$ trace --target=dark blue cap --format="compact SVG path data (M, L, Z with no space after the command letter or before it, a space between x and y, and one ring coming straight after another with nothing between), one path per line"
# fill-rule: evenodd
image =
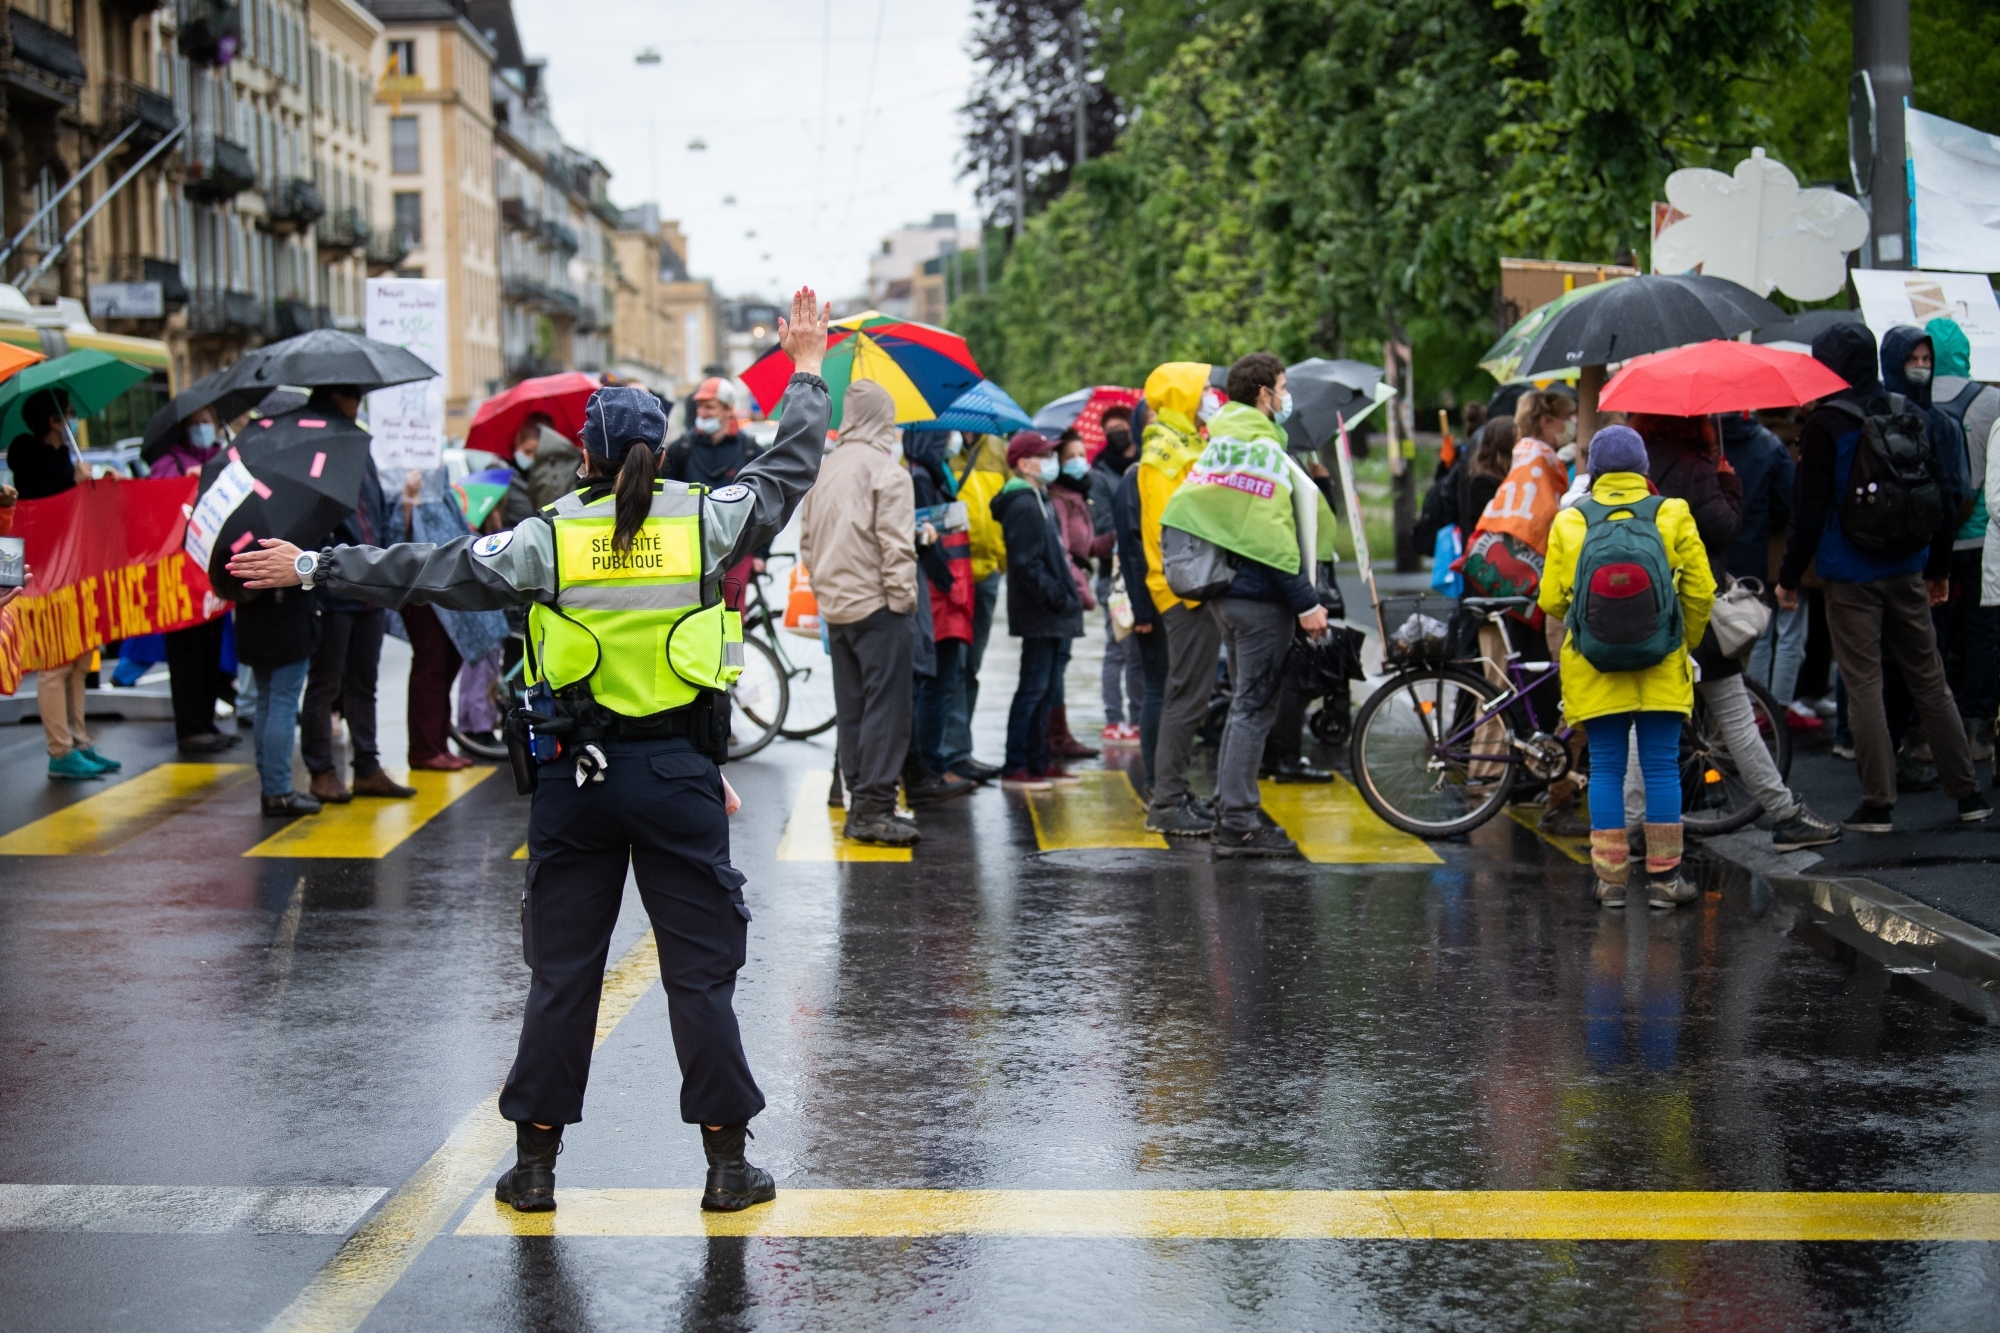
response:
M631 445L642 444L657 449L663 441L666 428L666 414L658 398L645 389L634 386L607 386L596 391L588 401L581 442L586 451L616 464L620 464Z

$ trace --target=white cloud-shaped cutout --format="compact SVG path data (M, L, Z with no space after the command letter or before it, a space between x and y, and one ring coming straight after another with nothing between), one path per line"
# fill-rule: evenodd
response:
M1799 301L1822 300L1841 292L1846 281L1846 255L1860 247L1869 236L1869 219L1856 201L1831 189L1801 189L1792 172L1757 149L1728 175L1704 167L1674 171L1666 180L1667 201L1684 216L1662 229L1654 241L1653 268L1656 273L1684 273L1699 268L1704 274L1732 280L1763 296L1776 289Z

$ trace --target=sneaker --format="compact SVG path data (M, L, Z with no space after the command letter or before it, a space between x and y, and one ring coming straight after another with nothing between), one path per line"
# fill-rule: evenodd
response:
M1831 720L1838 716L1839 709L1838 702L1834 694L1830 693L1812 704L1813 711L1822 719Z
M1000 782L1003 790L1036 791L1051 791L1055 785L1052 781L1023 769L1005 771L1001 776Z
M966 794L975 789L978 784L946 775L928 777L915 784L904 782L905 799L911 806L940 803Z
M1648 887L1648 905L1655 910L1669 910L1694 901L1700 897L1700 889L1678 869L1668 876L1652 878Z
M1855 748L1851 738L1836 739L1830 750L1833 756L1842 760L1851 761L1855 760Z
M52 757L48 765L48 776L53 779L74 780L88 780L102 777L106 771L93 764L80 750L74 749L60 756Z
M896 818L892 813L861 814L850 811L844 825L843 836L847 841L870 845L909 847L921 842L921 834L913 823Z
M1613 884L1599 877L1595 886L1595 899L1601 907L1612 909L1621 909L1626 906L1627 894L1626 886Z
M1185 800L1165 813L1149 810L1145 826L1148 831L1171 837L1187 837L1194 838L1210 836L1214 829L1213 814L1204 815L1198 812L1191 801Z
M265 817L288 817L320 814L322 807L319 801L304 793L292 791L279 795L261 795L261 811Z
M110 758L100 753L91 745L78 746L78 752L83 755L102 772L116 772L122 770L122 762Z
M1219 859L1234 858L1275 858L1297 856L1298 849L1294 841L1280 829L1260 824L1258 828L1243 832L1214 830L1211 839L1214 856Z
M1185 798L1185 802L1190 810L1200 818L1206 819L1212 824L1217 820L1217 810L1213 800L1198 797L1191 794Z
M1788 730L1795 733L1809 733L1823 730L1826 723L1812 708L1799 701L1795 701L1784 711Z
M1872 805L1864 800L1844 822L1844 827L1849 830L1873 834L1885 834L1893 832L1893 806Z
M1841 825L1818 815L1802 803L1792 815L1774 827L1772 835L1773 850L1787 852L1839 842L1844 834Z
M1975 791L1958 801L1959 818L1963 822L1980 822L1991 816L1993 808L1989 802Z
M1100 730L1100 739L1105 746L1121 747L1139 744L1139 733L1135 724L1121 722L1119 723L1108 723Z

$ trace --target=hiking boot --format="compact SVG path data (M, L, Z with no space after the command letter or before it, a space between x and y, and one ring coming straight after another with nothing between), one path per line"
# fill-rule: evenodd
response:
M1893 832L1893 806L1875 805L1863 801L1844 822L1844 827L1848 830L1872 834L1887 834Z
M1214 830L1214 819L1212 813L1204 814L1198 811L1191 800L1185 799L1165 813L1149 810L1145 826L1147 831L1171 837L1185 837L1194 838L1210 836Z
M1054 782L1024 769L1008 770L1000 776L1002 790L1037 791L1053 790Z
M1993 808L1989 802L1975 791L1958 801L1959 819L1963 822L1980 822L1991 816Z
M120 771L122 767L122 762L110 758L97 751L93 745L86 744L78 747L78 751L101 772L108 773Z
M1839 824L1821 817L1802 803L1792 815L1773 828L1772 843L1774 851L1789 852L1841 841L1844 832Z
M700 1128L708 1170L700 1208L706 1211L734 1212L774 1200L776 1195L774 1180L768 1172L747 1162L744 1153L745 1138L751 1137L746 1125L730 1126L714 1129L704 1125Z
M1214 856L1218 859L1235 858L1269 858L1294 857L1298 855L1297 844L1280 829L1261 824L1258 828L1242 832L1216 829L1212 832L1211 839Z
M330 769L324 772L312 775L309 790L312 797L323 804L344 804L352 801L353 793L340 781L337 770Z
M416 788L398 783L383 770L378 768L370 774L357 777L352 785L352 794L358 796L398 799L408 799L415 796Z
M1537 824L1537 831L1547 836L1580 838L1590 836L1591 828L1588 818L1579 810L1577 798L1573 797L1545 808Z
M1269 775L1274 782L1281 784L1329 783L1334 781L1336 776L1332 770L1315 767L1302 759L1282 761L1274 766Z
M261 795L261 810L265 817L287 817L311 815L320 813L321 803L307 794L291 791L280 795Z
M76 780L85 780L103 777L105 771L94 765L80 750L74 749L60 756L52 757L48 765L48 776L53 779Z
M1098 757L1100 751L1085 744L1072 735L1067 724L1065 706L1055 706L1050 709L1048 728L1048 737L1051 755L1059 759L1081 759Z
M1620 909L1626 907L1627 895L1626 887L1623 883L1616 884L1600 877L1596 880L1595 891L1596 902L1603 908Z
M1697 900L1700 896L1700 888L1677 869L1664 877L1655 877L1650 880L1648 890L1649 907L1656 910L1668 910Z
M862 814L850 810L842 834L848 841L871 845L902 847L913 846L921 840L921 835L914 824L897 819L889 812Z
M563 1125L542 1129L529 1122L517 1122L517 1163L497 1179L495 1190L496 1200L508 1204L517 1212L542 1212L555 1210L555 1162L562 1150Z
M940 803L966 794L975 789L978 784L946 775L928 775L915 784L905 781L904 790L907 803L912 806Z

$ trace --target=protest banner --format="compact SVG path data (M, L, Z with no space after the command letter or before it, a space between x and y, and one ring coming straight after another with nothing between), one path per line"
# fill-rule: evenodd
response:
M372 436L371 451L379 471L384 478L401 478L409 468L427 472L439 465L446 437L447 331L446 285L442 280L382 278L368 280L366 302L366 336L407 349L437 371L436 378L380 389L367 395L368 428Z

